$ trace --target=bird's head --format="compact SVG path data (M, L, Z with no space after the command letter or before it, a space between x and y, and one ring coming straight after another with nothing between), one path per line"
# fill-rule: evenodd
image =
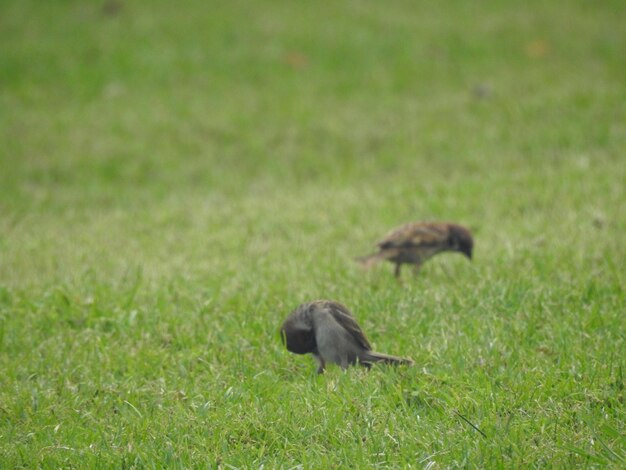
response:
M316 351L316 344L314 331L308 316L297 309L285 320L280 330L281 339L283 343L289 351L298 354L304 354Z
M468 229L459 225L450 225L448 243L452 251L456 251L462 253L471 260L472 259L473 245L473 239L471 234Z

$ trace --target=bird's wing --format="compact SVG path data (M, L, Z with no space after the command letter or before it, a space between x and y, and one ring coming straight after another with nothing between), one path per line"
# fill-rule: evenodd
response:
M350 333L350 334L364 350L371 350L371 345L349 310L343 305L337 302L328 302L327 305L332 316L340 325L343 328Z
M436 245L445 241L448 234L447 226L444 224L418 222L405 225L392 231L378 243L379 248L383 249L398 248L404 248L420 246Z

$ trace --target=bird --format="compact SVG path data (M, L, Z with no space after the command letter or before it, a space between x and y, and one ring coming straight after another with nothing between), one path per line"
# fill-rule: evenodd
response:
M288 351L297 354L312 354L318 365L317 374L323 373L327 363L336 363L344 369L356 364L369 368L374 363L382 362L388 364L413 364L412 359L397 357L372 351L371 345L351 313L347 307L338 302L330 300L318 300L301 304L292 311L282 325L280 330L283 342Z
M388 233L382 240L377 243L379 251L370 255L356 258L366 269L381 261L386 260L395 263L394 276L399 279L402 264L413 264L416 275L422 264L435 255L442 252L458 252L464 254L467 258L472 259L473 243L472 235L468 229L458 224L445 222L412 222L397 228Z

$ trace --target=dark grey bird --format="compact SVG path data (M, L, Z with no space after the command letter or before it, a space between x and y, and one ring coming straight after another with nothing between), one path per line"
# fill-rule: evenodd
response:
M379 252L357 259L364 267L368 268L381 261L386 260L395 263L395 276L399 278L402 264L413 264L416 275L422 264L436 254L444 252L458 252L464 254L467 258L472 259L473 243L472 235L468 229L458 224L442 222L412 222L391 231L377 244Z
M413 360L388 355L372 351L371 345L349 310L343 305L337 302L328 300L319 300L303 304L292 311L281 327L281 335L284 343L289 351L298 354L312 354L318 364L317 373L323 373L327 363L334 363L339 365L344 369L351 365L359 364L368 368L374 363L379 362L390 364L413 364Z

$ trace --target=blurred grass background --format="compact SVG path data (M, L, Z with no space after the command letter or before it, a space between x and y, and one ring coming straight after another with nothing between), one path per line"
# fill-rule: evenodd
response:
M296 466L619 466L625 463L623 265L625 254L626 34L623 2L479 2L183 2L107 1L4 1L0 6L0 370L0 453L3 466ZM298 303L322 297L343 301L353 312L378 350L415 358L415 368L337 371L315 378L313 361L285 353L275 333L281 321ZM362 273L352 258L372 251L374 241L395 225L420 219L457 221L471 227L477 238L474 264L452 255L436 258L401 286L392 279L390 265ZM455 409L486 432L486 440L456 416Z

